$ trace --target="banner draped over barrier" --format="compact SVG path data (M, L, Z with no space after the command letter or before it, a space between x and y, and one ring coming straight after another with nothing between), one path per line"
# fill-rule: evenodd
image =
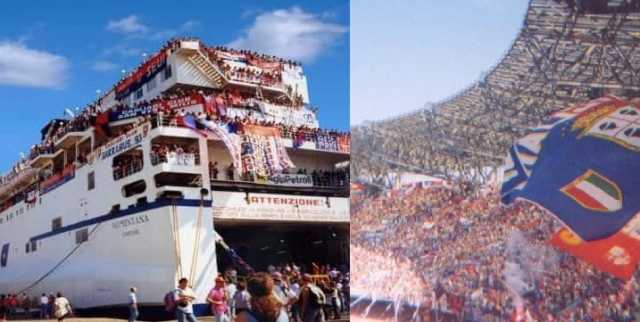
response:
M220 140L222 140L225 146L229 152L232 158L234 167L237 169L240 169L241 165L240 140L241 141L240 137L237 135L229 132L227 128L220 125L212 121L206 121L202 122L204 126L209 132Z
M317 136L316 143L316 149L321 150L335 151L339 151L338 142L337 138L334 136L322 134L318 134Z
M280 173L284 170L295 166L287 154L284 144L280 135L280 131L276 128L253 125L245 125L244 130L245 134L243 139L241 152L242 168L242 173L251 173L266 179L269 175Z
M167 53L164 50L157 53L148 60L132 74L120 82L116 86L116 98L121 98L138 89L146 82L157 74L166 64Z

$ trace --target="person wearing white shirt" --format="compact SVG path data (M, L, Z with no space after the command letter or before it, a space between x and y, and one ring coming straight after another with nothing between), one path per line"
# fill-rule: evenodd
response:
M178 289L177 287L174 291L174 300L176 304L176 310L175 308L176 317L178 322L197 322L197 319L194 314L192 302L196 299L195 294L192 289L188 287L188 279L182 277L179 281Z
M54 314L58 321L60 322L64 321L65 318L72 314L72 311L71 306L68 300L59 292L58 291L57 296L57 297L54 302Z
M136 294L137 290L134 286L130 289L129 300L129 322L135 322L139 316L138 305L137 297Z
M301 320L300 315L300 310L299 301L301 289L301 287L297 279L294 279L290 286L290 290L294 298L293 303L291 307L291 311L292 321L297 322Z
M225 291L227 295L230 300L230 310L233 317L233 315L235 310L234 306L233 299L237 291L237 287L235 283L234 283L232 279L227 278L228 282L225 286Z
M39 306L40 306L40 318L43 319L48 319L49 317L48 311L49 312L48 306L49 300L48 296L44 293L41 294Z
M250 310L251 306L250 305L250 300L251 298L249 293L246 288L246 282L238 282L237 290L232 298L232 307L234 308L233 315L233 319L239 313L243 311Z

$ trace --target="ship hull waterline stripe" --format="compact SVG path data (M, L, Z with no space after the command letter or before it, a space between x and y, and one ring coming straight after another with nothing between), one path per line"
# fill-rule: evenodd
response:
M29 239L31 241L38 241L60 234L107 221L137 214L138 213L171 205L174 201L170 199L161 199L153 202L137 206L130 207L124 210L116 212L112 212L96 217L78 222L49 232L34 236ZM176 206L191 207L211 207L213 201L209 200L189 199L175 199Z

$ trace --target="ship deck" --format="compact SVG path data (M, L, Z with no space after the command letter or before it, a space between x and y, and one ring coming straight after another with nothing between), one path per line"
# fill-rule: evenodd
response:
M320 186L306 187L280 186L269 184L264 184L252 182L240 181L214 180L210 180L211 190L216 191L229 191L244 192L267 193L279 193L286 194L314 196L349 197L349 191L344 187L332 187L328 186L324 187Z

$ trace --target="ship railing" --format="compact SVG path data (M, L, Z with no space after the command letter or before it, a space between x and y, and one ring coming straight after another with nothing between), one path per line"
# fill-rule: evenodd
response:
M249 85L259 86L263 88L284 92L285 91L289 92L285 84L281 81L267 81L259 77L241 76L237 74L230 73L226 73L227 78L234 82L240 83L251 84Z
M185 126L181 126L178 122L178 119L174 116L169 116L157 115L156 117L152 119L152 126L155 127L183 127Z
M33 168L29 165L28 165L26 161L21 161L21 162L17 164L9 171L5 174L1 176L0 177L0 185L9 184L10 184L23 173L28 170L32 169Z
M86 131L91 128L91 126L87 124L76 124L66 127L65 127L58 132L54 135L54 142L58 142L68 134L71 133L81 133Z
M327 132L318 132L311 130L300 130L292 131L284 126L276 126L281 129L282 137L284 138L293 140L294 147L296 145L296 141L315 142L319 150L330 151L344 153L350 153L350 138L348 134L333 133ZM186 127L179 123L177 118L173 116L165 116L157 115L152 121L153 127Z
M114 181L115 180L119 180L133 174L141 171L143 167L143 161L141 160L134 160L129 164L122 166L114 167L113 172Z
M209 167L209 171L210 181L215 182L241 183L248 184L258 184L278 186L287 186L292 187L296 185L288 185L269 180L261 180L256 178L256 176L250 173L238 174L235 170L230 178L231 173L226 170L222 173L214 167ZM345 174L344 176L340 177L336 175L328 176L318 176L306 175L310 184L305 187L328 188L340 190L347 189L349 186L349 176Z
M153 153L153 151L150 155L151 163L154 167L159 164L164 164L180 166L195 166L200 165L200 157L199 153L184 153L170 152L165 154Z
M42 176L42 181L40 184L41 193L43 194L48 192L56 188L70 180L75 177L75 166L72 164L66 166L60 171L53 173L47 171L43 171Z

